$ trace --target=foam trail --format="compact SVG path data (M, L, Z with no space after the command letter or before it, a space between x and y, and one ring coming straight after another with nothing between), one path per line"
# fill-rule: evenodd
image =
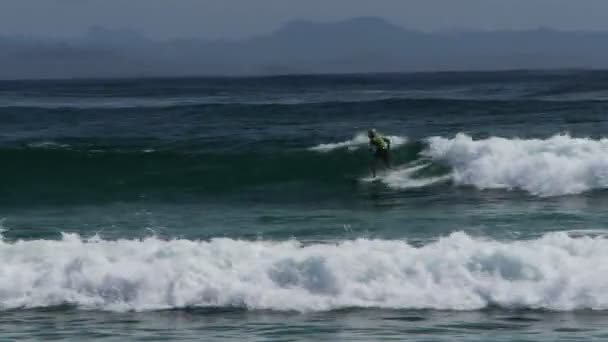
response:
M412 177L415 173L429 166L429 164L423 164L414 167L392 171L380 179L391 188L400 189L419 188L447 181L451 178L449 175L436 177L418 178Z
M26 145L31 148L52 149L65 149L70 147L71 146L67 144L63 144L52 141L42 141L38 142L34 142Z
M45 307L69 303L80 308L119 311L133 310L140 311L192 307L234 307L253 310L258 309L309 311L321 311L351 307L368 308L476 310L491 306L559 310L591 309L608 310L608 239L586 236L574 238L565 233L550 233L536 240L504 242L473 238L463 233L455 233L421 247L415 247L402 240L372 240L362 239L331 244L302 245L299 241L272 242L231 240L226 238L207 241L145 239L108 241L97 238L86 241L76 235L65 234L62 240L0 241L0 309Z
M359 133L351 139L341 142L321 144L313 147L309 148L309 150L318 152L322 152L326 153L334 150L341 149L346 149L352 151L363 148L368 146L369 140L366 133ZM407 138L403 137L395 136L387 136L387 138L391 140L391 147L399 147L407 142Z
M494 188L521 189L540 196L550 196L576 194L595 189L608 188L608 139L595 140L584 138L573 138L567 135L557 135L547 139L511 139L496 137L480 140L473 140L469 135L459 134L454 138L433 137L428 139L430 147L422 153L434 160L446 163L453 168L452 178L456 184L471 185L481 189Z
M392 177L397 177L401 176L408 177L424 168L428 166L428 164L423 164L421 165L417 165L413 166L409 165L405 166L406 167L401 166L395 169L385 170L379 170L376 177L371 176L360 179L365 182L371 182L379 180L385 180Z
M380 181L392 188L397 189L406 189L423 187L446 181L450 179L449 175L437 177L423 178L417 178L412 176L430 165L426 163L418 165L402 167L386 171L382 171L378 172L377 177L372 177L370 176L359 179L364 182L369 182Z

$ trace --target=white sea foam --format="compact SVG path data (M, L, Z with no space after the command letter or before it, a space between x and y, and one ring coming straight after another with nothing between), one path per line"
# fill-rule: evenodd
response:
M415 165L408 165L385 171L379 171L376 178L371 176L362 178L361 181L366 182L372 182L379 181L394 189L405 189L418 188L428 186L446 181L450 179L450 175L434 177L414 177L416 173L429 166L428 162L423 164Z
M27 144L27 146L31 148L52 149L65 149L70 147L70 145L66 144L62 144L57 142L51 141L41 141L39 142L35 142Z
M368 146L369 140L366 133L359 133L351 139L345 141L332 143L328 143L322 144L309 148L309 150L319 152L324 152L324 153L339 149L346 149L352 151ZM391 140L391 147L399 147L407 142L407 138L403 137L395 136L387 136L387 138Z
M480 140L473 140L469 135L459 134L454 138L433 137L428 139L430 146L423 153L434 160L446 163L453 169L452 178L456 184L474 186L481 189L496 188L521 189L540 196L551 196L582 193L586 191L608 187L608 139L595 140L586 138L574 138L567 135L557 135L547 139L511 139L496 137Z
M236 307L253 310L258 309L309 311L322 311L349 307L374 308L475 310L491 306L510 308L539 308L555 310L608 309L608 239L585 236L574 238L565 233L550 233L536 240L505 242L474 238L462 233L454 233L422 247L416 247L399 240L372 240L362 239L331 244L303 245L297 241L274 242L219 239L204 241L147 239L108 241L97 238L86 241L76 235L66 234L62 240L0 241L0 309L52 306L62 304L72 304L81 308L119 311L132 310L140 311L190 307Z
M390 187L398 189L403 189L423 187L428 186L446 181L450 179L449 175L444 176L420 178L413 177L415 173L429 166L429 164L422 164L414 167L397 170L390 172L382 178L382 181Z

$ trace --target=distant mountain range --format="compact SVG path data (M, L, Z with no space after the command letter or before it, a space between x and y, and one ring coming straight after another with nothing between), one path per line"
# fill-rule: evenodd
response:
M183 39L167 41L153 41L134 31L94 27L81 39L61 40L0 36L0 79L183 76L239 76L293 74L487 70L523 69L596 68L608 68L608 32L566 32L547 29L485 32L471 31L448 31L429 33L408 30L378 18L365 17L330 23L319 23L307 21L290 22L271 34L236 40L217 40Z

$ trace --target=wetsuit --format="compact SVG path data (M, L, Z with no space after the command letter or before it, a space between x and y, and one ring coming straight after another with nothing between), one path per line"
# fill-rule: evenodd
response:
M390 140L378 134L377 134L372 138L370 140L370 145L374 146L376 150L374 155L375 159L382 159L384 163L388 166L390 165L390 157L389 153L390 147Z

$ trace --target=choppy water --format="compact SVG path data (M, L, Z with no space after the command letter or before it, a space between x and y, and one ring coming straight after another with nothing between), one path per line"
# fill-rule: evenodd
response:
M480 73L208 79L0 82L0 213L2 233L0 244L0 337L8 339L130 339L383 340L585 340L606 338L605 320L608 307L607 189L608 185L608 72L510 72ZM391 137L396 168L373 180L369 177L370 157L364 132L372 126Z

